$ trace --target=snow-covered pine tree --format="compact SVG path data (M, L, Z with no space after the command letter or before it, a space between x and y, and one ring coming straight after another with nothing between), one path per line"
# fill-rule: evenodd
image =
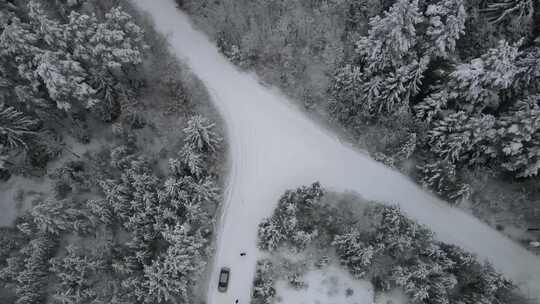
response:
M370 114L364 110L366 102L364 98L363 86L364 82L362 70L360 67L351 64L347 64L336 71L332 79L332 83L330 88L330 92L332 99L329 104L329 108L334 118L348 126L352 126L356 117L360 114ZM368 96L375 96L379 94L377 90L374 92L367 92ZM372 84L373 89L377 89L376 84Z
M522 68L518 66L517 59L520 54L519 47L521 41L511 45L505 41L500 41L498 46L489 50L482 57L471 60L471 62L457 65L455 71L449 74L445 84L435 88L435 91L431 94L423 101L414 108L417 110L417 116L429 120L434 118L444 110L450 107L456 112L461 110L470 113L479 114L487 108L495 110L500 106L500 101L501 92L509 90L514 86L517 76L522 72Z
M393 257L397 257L408 252L419 250L428 246L432 238L432 231L414 221L411 220L401 213L399 207L395 206L381 206L380 215L380 221L377 225L375 235L375 243L387 254Z
M185 147L181 150L180 155L183 164L185 164L189 171L194 177L199 178L202 176L206 169L206 164L205 160L204 155L191 148L191 145L185 145Z
M66 248L66 255L62 257L56 257L50 260L51 267L50 268L51 272L59 279L55 292L52 297L62 303L86 303L95 299L98 294L90 288L96 283L98 279L96 275L102 266L99 260L82 254L82 249L69 244Z
M363 112L379 115L383 112L390 113L409 110L409 99L418 93L423 75L429 64L429 56L420 57L415 48L418 42L417 28L424 19L418 8L418 1L401 0L394 3L390 9L382 17L376 16L369 21L370 29L367 37L362 37L355 46L364 64L360 100L365 104L361 106Z
M257 261L256 275L255 276L253 290L253 304L271 304L276 293L274 286L274 271L272 261L264 259Z
M416 25L423 21L423 17L419 10L417 0L398 0L392 6L382 17L377 16L371 19L369 23L370 27L367 37L360 39L357 44L357 49L366 62L368 71L372 74L382 71L388 68L396 68L402 66L411 62L410 58L416 59L416 54L413 49L417 42Z
M59 22L48 17L38 1L32 0L28 3L28 15L31 27L32 27L33 31L39 39L44 45L40 45L40 48L58 52L66 52L68 45L68 38L65 25L59 23Z
M417 167L420 171L420 182L423 187L430 189L437 194L453 203L458 203L469 198L471 194L471 190L469 185L461 182L457 176L455 165L454 165L447 161L439 161L441 160L426 164Z
M534 0L492 0L487 5L487 7L482 11L487 14L491 22L497 24L507 20L513 21L517 20L520 25L526 25L531 19L533 15L534 11Z
M36 135L36 129L39 122L38 120L30 118L23 113L18 111L14 108L1 105L0 114L0 144L9 149L24 148L25 150L28 146L27 142L29 138Z
M432 291L431 291L433 280L442 276L445 276L441 268L437 263L420 261L416 261L414 264L405 266L398 266L394 267L391 276L396 285L404 289L405 292L416 302L431 302ZM443 299L439 299L439 303L449 303L449 299ZM437 290L439 296L444 294L444 290Z
M280 246L282 241L285 240L285 236L283 234L279 225L275 220L271 218L267 218L260 223L258 227L258 246L261 250L272 251L276 249Z
M418 104L414 106L415 117L428 124L432 124L433 120L440 119L444 110L447 108L450 99L452 95L455 96L455 93L451 95L448 87L443 85L432 88L436 91L425 98Z
M348 232L340 235L336 235L332 243L342 263L345 264L355 277L359 278L363 278L368 270L377 252L376 248L369 244L366 244L362 238L362 234L356 229L353 229Z
M219 188L214 180L210 177L206 177L194 182L193 182L188 185L189 187L191 199L192 202L198 205L209 204L213 205L217 203L219 199Z
M0 32L4 29L7 24L8 26L8 21L11 20L14 16L17 9L17 8L11 1L5 0L0 0Z
M456 46L456 42L464 32L467 15L465 9L463 0L443 0L433 4L429 4L424 15L428 18L429 25L425 33L429 40L429 46L427 51L429 55L438 57L447 58L454 52Z
M21 250L21 254L25 256L24 263L24 268L18 274L16 278L16 286L15 290L17 297L15 304L34 304L43 303L46 297L46 291L47 281L49 274L49 260L54 253L58 241L50 235L46 234L41 234L36 238L31 240L27 246Z
M14 80L16 74L23 79L34 80L35 78L33 74L34 66L33 62L32 62L35 55L40 53L41 49L36 46L39 41L39 37L32 30L28 24L23 22L19 18L14 17L9 24L4 29L0 35L0 59L2 62L2 72L8 77L7 73L14 73L9 75L9 77ZM34 91L39 84L35 81L31 81L30 85Z
M69 58L61 58L59 54L47 51L36 58L39 62L36 68L35 73L45 85L47 89L49 97L56 102L57 108L68 111L75 107L91 108L100 101L93 97L96 92L86 81L87 75L85 71L77 61L70 60Z
M508 290L514 288L513 283L506 278L500 273L496 271L492 265L488 262L485 262L480 273L478 290L482 295L484 297L488 299L488 301L492 301L496 298L498 293L502 290Z
M399 149L394 156L398 161L403 161L409 159L413 154L416 149L417 145L417 137L416 133L410 133L406 141L401 145Z
M200 115L194 115L188 120L187 127L183 129L183 130L186 135L186 137L184 141L192 150L205 153L214 152L219 146L219 144L222 140L220 136L214 131L215 123L211 123L208 119Z
M535 95L518 102L507 112L503 113L497 123L497 132L502 158L502 167L507 170L515 173L517 177L526 177L537 176L540 169L540 95Z
M527 48L522 51L522 56L518 57L518 61L517 64L519 68L520 72L517 76L515 87L515 91L524 96L532 95L540 92L540 40L537 40L533 46Z
M382 113L409 112L409 100L419 92L419 87L422 81L423 75L428 66L429 61L429 57L423 57L420 61L414 60L409 64L400 67L393 71L385 73L382 83L376 78L367 82L364 91L367 92L378 92L378 94L374 94L371 99L364 97L368 106L370 112L380 115Z
M37 1L31 1L28 5L28 23L24 23L15 17L0 35L1 56L3 63L15 60L11 68L24 80L28 82L25 86L32 95L22 101L43 105L43 101L38 98L41 84L45 83L47 94L57 105L60 109L69 110L76 104L84 108L92 107L99 101L105 101L105 106L111 109L116 105L118 96L125 91L119 82L125 80L127 70L142 63L142 53L145 47L142 30L133 22L131 16L116 7L106 14L104 22L99 22L95 16L81 15L73 10L66 25L48 17Z
M318 231L319 230L315 229L309 233L303 230L296 231L292 236L290 241L294 246L294 250L299 251L301 251L305 249L308 245L312 243L312 241L316 240L319 235Z
M73 201L67 200L54 200L48 199L33 207L30 212L34 222L41 232L54 235L58 235L63 232L70 231L82 233L86 233L90 228L90 222L85 212L79 208Z
M495 129L496 119L491 115L481 115L477 117L471 117L463 111L450 114L444 118L435 122L427 135L427 139L432 151L436 154L439 159L450 161L452 163L466 163L471 164L484 163L487 158L495 157L491 144L497 137Z
M131 16L118 7L106 13L104 22L100 24L95 16L84 15L74 11L70 14L67 28L72 46L74 59L82 62L88 67L98 70L104 68L119 72L123 69L140 64L142 61L142 52L146 47L142 29L134 23Z
M142 62L143 52L146 46L142 29L132 21L132 17L117 6L105 14L105 19L102 23L93 15L81 14L74 10L69 14L67 27L72 47L73 58L81 62L88 72L89 82L95 90L102 103L99 108L104 120L108 121L119 115L120 98L130 95L129 90L124 84L129 77L128 73Z
M147 291L145 303L159 303L175 299L179 299L183 303L189 303L189 295L188 291L194 281L193 276L199 275L205 264L202 258L204 253L202 249L206 241L201 235L199 231L192 231L186 227L178 224L174 227L163 232L164 239L169 243L169 247L166 252L165 256L161 259L155 260L150 266L146 266L144 270L145 279L143 285Z
M478 113L487 108L497 108L500 103L499 93L503 90L511 88L517 75L520 71L516 60L520 54L519 46L522 42L518 42L512 45L505 41L500 41L498 46L489 50L481 58L473 59L470 63L458 65L455 71L450 75L451 79L449 83L453 91L457 92L459 98L460 108L469 112L474 112Z
M59 12L62 17L66 18L71 11L75 9L79 9L87 0L54 0L54 1Z
M92 223L96 223L100 222L106 225L110 225L113 224L115 219L112 208L107 202L106 200L102 199L96 199L92 200L86 200L86 208L88 208L90 214L90 218Z
M430 278L429 285L430 302L434 304L450 304L451 293L455 287L458 283L457 279L451 274L444 273L437 276L437 275Z

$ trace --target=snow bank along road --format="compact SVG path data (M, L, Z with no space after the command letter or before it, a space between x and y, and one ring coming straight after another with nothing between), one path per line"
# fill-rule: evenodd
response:
M340 143L335 136L317 126L287 102L285 97L260 85L255 77L238 71L220 54L212 43L201 33L193 29L188 18L176 8L174 0L132 0L140 10L150 14L158 31L168 37L172 52L187 63L208 88L216 105L226 121L230 148L231 170L226 191L225 204L218 234L218 245L208 295L208 304L229 304L238 299L241 304L249 303L250 294L257 256L256 241L256 228L262 218L270 215L279 197L285 190L318 180L325 186L339 191L348 190L354 191L369 199L399 204L406 214L431 228L440 240L457 244L491 261L495 267L517 282L523 282L524 290L540 300L540 259L473 217L438 200L418 187L406 177L385 167L366 156ZM231 267L231 279L228 291L224 293L217 292L217 275L221 266ZM241 251L246 251L248 256L240 257Z

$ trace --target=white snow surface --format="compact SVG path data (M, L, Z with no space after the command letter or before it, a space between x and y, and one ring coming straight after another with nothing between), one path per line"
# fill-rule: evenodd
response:
M356 280L344 269L333 266L320 270L313 270L306 273L303 277L304 283L306 284L305 288L295 289L289 286L288 282L282 280L276 282L276 295L277 303L290 304L374 304L374 291L371 283L364 280ZM349 289L352 294L346 294ZM387 304L384 300L381 304Z
M259 255L256 245L257 226L264 217L270 216L281 194L286 190L318 180L326 187L339 191L355 191L365 198L399 205L407 215L430 227L441 241L457 244L483 258L490 260L496 268L519 284L532 297L540 298L540 259L474 217L439 200L416 185L413 181L399 173L388 168L349 146L342 144L337 137L311 121L297 109L278 91L262 86L256 77L239 71L223 57L205 35L193 28L188 17L176 8L175 0L132 0L137 7L151 16L157 30L168 38L171 51L186 62L207 87L215 104L226 122L230 157L230 170L222 214L218 229L217 249L209 284L207 304L223 304L234 303L237 298L240 304L249 303L256 262ZM220 267L231 267L231 278L227 293L217 292L217 277ZM238 255L243 251L248 253L244 258Z

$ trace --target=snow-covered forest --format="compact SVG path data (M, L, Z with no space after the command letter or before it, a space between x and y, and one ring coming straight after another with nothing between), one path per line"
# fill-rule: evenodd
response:
M214 219L220 203L225 145L219 119L202 84L168 52L165 40L124 1L100 0L14 1L0 0L0 160L2 218L0 232L0 302L8 304L59 303L189 303L205 297L206 264L212 254Z
M0 303L13 304L229 304L319 303L324 304L465 304L538 304L540 293L540 1L531 0L0 0Z
M319 271L334 267L345 268L358 282L367 281L370 291L360 299L361 303L385 303L378 300L384 296L394 298L395 303L526 303L526 299L521 298L512 282L493 269L489 263L484 263L472 254L456 246L436 241L429 228L421 225L403 215L397 206L389 206L363 200L350 194L327 193L318 182L292 190L288 190L279 200L277 207L272 216L260 223L258 232L259 248L268 253L263 259L259 260L252 293L254 304L270 304L280 297L278 286L281 280L290 288L297 290L308 289L307 295L317 290L310 290L308 272ZM352 287L346 294L351 298L354 294ZM395 297L396 291L403 293L402 297ZM353 286L363 286L361 282ZM317 303L309 300L304 303Z
M525 242L536 237L525 233L528 228L538 227L540 219L538 176L540 168L540 87L540 3L532 0L402 0L254 1L240 0L206 1L178 0L179 4L215 39L217 45L230 60L244 69L255 70L263 80L279 87L301 104L308 113L337 129L345 128L344 136L369 152L374 158L415 178L419 183L449 202L468 209L488 223Z

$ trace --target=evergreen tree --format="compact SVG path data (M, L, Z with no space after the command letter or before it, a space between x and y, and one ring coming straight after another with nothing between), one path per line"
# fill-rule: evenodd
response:
M119 8L114 8L105 15L105 20L100 23L94 14L90 16L73 11L69 14L67 28L72 44L72 55L74 59L80 61L88 71L89 77L89 82L96 91L96 95L102 102L100 106L102 117L105 121L109 121L118 115L119 107L119 99L130 94L129 86L125 84L130 77L129 72L141 64L144 50L147 46L144 42L144 35L142 29L134 23L130 15Z
M193 276L197 275L204 267L204 263L202 259L203 252L202 251L205 241L198 231L191 231L184 226L177 225L172 229L164 231L163 235L165 239L170 245L163 259L155 260L151 266L147 266L144 270L145 280L143 284L148 291L145 301L145 303L159 303L169 301L175 299L179 299L183 303L189 303L189 288L193 283Z
M432 190L433 191L444 198L448 199L454 203L458 203L469 198L471 191L470 186L460 181L457 175L455 166L448 161L440 160L420 166L419 165L420 175L420 182L422 186Z
M533 0L492 0L483 11L487 14L489 18L492 23L499 23L509 19L512 20L518 20L520 25L525 25L529 22L533 15L534 11L534 4Z
M364 277L377 253L377 249L373 246L365 243L363 240L365 237L358 230L354 229L347 233L336 236L331 244L336 247L336 249L341 261L348 267L350 272L356 277L360 278Z
M463 0L444 0L433 4L429 4L426 10L425 14L428 19L429 24L426 32L429 42L428 53L438 57L448 58L454 51L456 46L456 42L463 33L464 35L465 23L467 16L465 9Z
M82 15L75 11L70 14L67 27L73 46L73 55L74 59L79 60L90 68L99 70L104 67L114 71L119 71L124 68L137 65L142 62L142 53L145 48L143 32L141 28L133 22L132 17L118 7L113 9L105 15L105 19L103 23L99 23L95 16ZM91 73L95 76L95 71Z
M417 94L425 71L429 63L429 56L420 57L415 48L418 42L417 27L424 20L418 8L418 1L399 0L381 17L377 16L371 19L369 23L370 27L368 36L360 39L356 46L362 64L361 68L347 66L336 74L331 92L334 98L331 104L331 110L342 122L349 123L351 118L355 120L361 120L367 117L376 117L383 113L408 112L409 99Z
M258 247L263 250L272 251L278 248L283 240L285 240L285 236L282 233L279 224L275 222L275 220L269 218L264 220L259 224L258 229Z
M439 86L437 91L432 93L428 96L420 103L414 106L415 116L419 119L429 124L435 120L441 117L448 106L451 98L456 95L455 93L451 94L449 88L443 86Z
M420 61L414 60L409 64L401 66L394 71L387 72L382 81L374 77L364 85L364 92L368 94L365 95L368 111L377 115L384 113L405 112L409 112L409 100L419 92L419 87L422 83L423 75L428 66L429 61L429 57L423 57Z
M11 1L5 0L0 0L0 33L8 23L14 16L17 9L17 8Z
M215 123L210 123L208 119L200 115L196 115L191 117L188 121L187 127L183 130L187 137L184 140L185 144L193 151L206 152L212 152L216 150L219 146L219 144L222 140L214 130Z
M509 111L503 114L497 122L497 134L500 147L503 156L502 167L508 171L515 172L517 177L529 177L538 175L540 168L540 96L536 95L525 100L517 102Z
M259 304L269 304L273 302L273 299L276 294L276 291L274 287L273 269L273 265L271 261L265 259L257 261L256 273L255 277L252 295L253 295L254 303Z
M27 116L12 107L3 106L0 112L0 143L9 149L21 148L28 149L28 139L37 134L36 132L38 121Z
M86 202L86 206L89 210L90 214L96 218L91 218L91 222L95 223L99 221L105 224L109 225L113 223L115 218L112 210L110 205L108 204L106 200L100 200L89 200Z
M517 59L520 54L518 48L520 43L511 45L502 40L497 47L491 49L480 58L473 59L470 63L460 64L457 66L455 71L449 74L449 78L445 84L440 87L425 100L416 107L418 116L430 120L434 117L442 114L442 110L453 107L456 112L460 110L470 113L482 113L486 108L493 109L498 109L501 103L500 97L505 90L510 90L513 86L517 76L522 71L517 64Z
M36 304L43 303L46 297L46 293L47 289L49 272L48 261L54 253L57 244L57 240L49 235L45 234L41 234L30 242L21 252L25 256L24 263L24 269L16 276L16 287L15 291L17 295L17 299L15 304Z
M213 179L209 177L205 177L207 178L202 179L195 183L190 183L190 187L192 192L191 195L191 199L194 203L199 204L216 204L219 200L219 189Z
M522 96L534 95L540 92L540 40L537 40L533 46L523 50L522 55L518 58L517 62L520 72L517 76L515 87L515 91L521 93Z
M440 266L436 263L430 262L416 261L410 266L398 266L393 269L391 277L397 286L402 287L407 294L411 297L413 301L422 302L449 303L448 292L458 283L453 280L440 280L440 278L446 276ZM436 296L436 301L433 301L433 296Z
M15 80L22 79L30 82L28 83L25 92L34 96L38 89L39 83L33 73L35 66L33 62L34 55L41 53L41 49L36 46L39 42L39 37L34 33L29 25L22 22L19 18L14 17L9 24L4 29L0 35L0 57L3 76ZM12 81L12 85L19 84ZM19 99L22 102L27 101L24 99Z
M180 152L180 156L182 161L186 166L191 174L197 178L200 178L206 170L206 164L204 156L200 153L194 150L187 144Z
M59 22L48 17L37 1L31 0L28 4L28 15L31 27L32 27L33 31L40 40L40 44L45 44L39 47L55 52L67 52L68 38L66 35L66 30L65 26L59 23Z
M432 232L425 227L409 219L401 213L398 207L392 206L383 206L379 212L380 214L380 220L377 224L375 235L375 243L382 247L387 254L393 257L397 257L419 249L427 247L432 238Z
M31 209L30 213L34 222L41 232L57 235L66 231L75 231L81 233L86 233L90 228L90 223L85 211L81 210L73 201L67 200L61 200L57 201L48 199L38 204Z
M52 297L59 303L71 304L82 303L88 303L97 297L97 293L89 287L97 283L98 278L97 274L101 266L99 261L90 257L80 253L81 249L70 245L66 248L67 254L61 258L53 258L50 262L51 266L50 270L59 280L55 293Z
M338 69L335 73L332 79L332 84L330 88L330 92L332 99L329 104L330 111L335 119L347 126L353 128L357 124L356 120L362 115L366 116L370 113L364 110L365 107L364 90L362 89L364 85L364 79L362 69L354 65L348 64L343 67ZM378 95L379 82L380 78L375 75L371 86L374 91L368 91L368 96L374 96Z
M417 147L417 137L416 133L410 133L407 140L399 147L399 149L395 155L394 158L400 161L403 161L408 159L411 158Z
M491 142L497 137L495 129L496 119L490 115L485 115L475 118L471 118L465 112L461 111L449 115L443 119L435 122L429 131L427 137L431 149L440 159L449 161L452 163L467 163L472 164L485 162L486 158L495 157L494 152L491 146Z
M86 81L87 76L85 71L78 62L68 59L61 59L57 53L46 52L37 58L40 62L35 71L45 85L47 89L49 97L55 101L58 108L67 111L73 108L73 104L80 105L86 108L92 108L98 101L93 97L96 92Z
M371 19L369 23L370 27L368 37L361 38L357 45L359 52L365 60L367 65L367 71L374 73L390 68L396 68L410 63L412 59L416 59L414 49L417 42L417 34L416 25L423 21L422 15L419 11L417 0L397 0L382 18L378 16Z

